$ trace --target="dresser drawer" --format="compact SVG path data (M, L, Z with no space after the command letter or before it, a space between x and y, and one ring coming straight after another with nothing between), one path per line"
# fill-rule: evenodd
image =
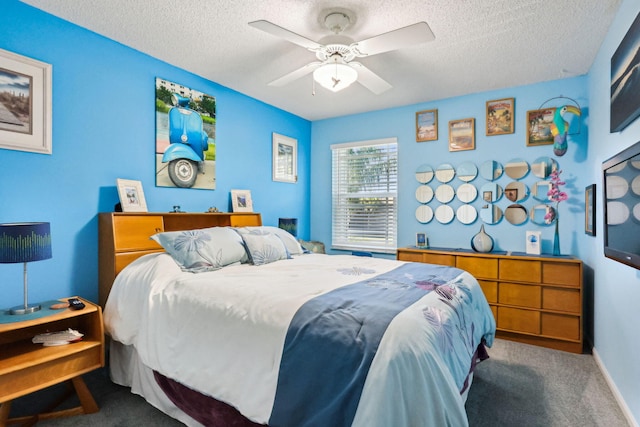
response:
M530 308L541 308L541 290L539 286L529 285L525 285L510 283L500 283L498 293L498 303L503 304L512 305Z
M576 316L565 315L550 313L542 313L541 334L546 336L565 339L576 340L580 340L580 318Z
M497 282L491 281L482 280L478 280L481 288L486 298L489 303L494 303L498 302L498 286Z
M534 334L540 334L540 312L537 311L525 310L507 307L498 307L497 328L517 332L522 332Z
M454 255L443 254L439 254L425 253L422 262L427 263L442 265L449 266L455 266L456 263Z
M397 255L397 259L401 261L416 262L423 262L423 255L422 253L412 252L402 251L398 251Z
M542 290L542 308L545 309L581 314L581 299L579 290L544 287Z
M491 258L470 257L464 256L458 256L456 262L456 267L468 272L477 278L490 279L497 279L498 275L498 260Z
M542 282L546 284L554 284L572 286L577 288L581 286L580 269L580 265L572 263L562 263L544 262L542 265Z
M521 281L535 283L540 283L541 275L541 262L539 261L516 260L508 259L500 259L499 264L499 278L503 280Z
M164 231L163 220L162 216L116 216L113 218L114 224L114 229L118 231L114 234L115 252L120 252L133 250L156 249L161 247L155 242L147 237L156 233Z

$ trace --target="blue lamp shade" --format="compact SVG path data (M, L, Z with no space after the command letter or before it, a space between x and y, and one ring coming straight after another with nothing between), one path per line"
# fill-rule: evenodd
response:
M33 222L31 223L8 223L0 224L0 263L16 263L37 261L52 258L50 226L49 222Z
M8 223L0 224L0 263L23 263L23 283L24 301L23 305L14 307L9 310L9 314L14 315L19 315L30 314L40 310L41 306L38 304L29 305L28 298L27 263L52 258L50 224L46 222L33 222L31 223Z
M279 218L279 222L278 227L282 229L287 231L295 237L297 237L297 227L298 219L296 218Z

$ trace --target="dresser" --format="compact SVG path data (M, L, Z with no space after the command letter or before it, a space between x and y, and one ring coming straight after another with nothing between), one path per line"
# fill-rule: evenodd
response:
M104 307L112 285L115 278L125 266L141 256L151 253L165 251L160 245L149 237L155 234L162 232L224 226L238 227L262 225L261 214L252 212L234 213L134 213L111 212L98 214L99 232L99 306Z
M522 253L478 253L464 250L401 248L396 251L398 260L453 266L467 271L476 277L491 307L496 321L498 337L531 344L577 353L583 353L583 266L581 261L572 257L533 256Z

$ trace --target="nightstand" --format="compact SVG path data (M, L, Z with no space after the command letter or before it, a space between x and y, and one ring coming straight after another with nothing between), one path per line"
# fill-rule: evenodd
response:
M80 310L62 309L50 315L34 319L0 324L0 427L8 424L34 422L38 420L97 412L99 408L80 375L104 366L104 333L101 307L81 298L86 307ZM80 406L64 410L39 414L18 419L8 419L12 400L64 381L70 381L80 401ZM45 347L40 344L35 344L30 341L36 334L65 330L69 328L75 329L84 334L82 341L60 346Z

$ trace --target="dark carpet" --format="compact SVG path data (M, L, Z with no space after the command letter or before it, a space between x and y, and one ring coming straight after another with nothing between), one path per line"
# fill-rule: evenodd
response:
M470 427L516 426L521 427L623 427L629 426L593 357L588 354L579 355L497 339L493 347L489 351L490 358L478 365L466 406ZM141 397L131 394L128 388L112 384L105 368L83 376L100 408L99 412L95 414L41 421L36 426L80 426L103 427L153 426L178 426L182 424L172 419L145 402ZM61 391L60 385L15 400L12 407L12 416L27 414L43 407ZM67 405L76 404L71 398Z

